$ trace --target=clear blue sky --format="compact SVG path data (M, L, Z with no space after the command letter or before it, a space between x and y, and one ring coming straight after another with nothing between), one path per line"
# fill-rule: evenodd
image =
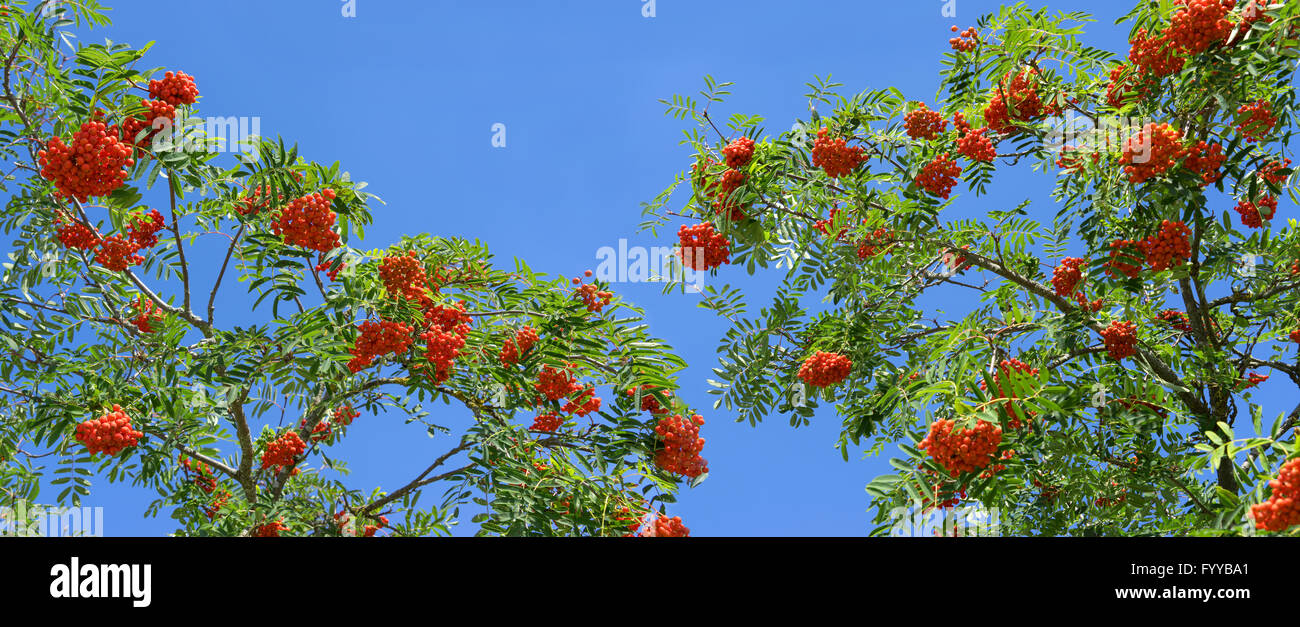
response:
M764 115L769 133L779 133L807 114L804 83L831 73L846 93L894 85L911 98L932 103L951 25L968 26L999 2L956 0L957 19L942 16L943 0L892 2L849 0L657 0L655 18L643 17L641 0L356 0L357 18L344 18L342 0L196 0L185 2L110 0L114 25L87 35L83 41L156 42L146 65L186 71L198 79L201 116L261 116L263 134L297 142L306 157L326 163L336 160L383 199L363 247L386 247L404 234L421 232L483 239L503 261L519 255L537 270L569 276L597 265L595 252L600 246L668 244L637 233L641 203L651 199L688 165L689 150L678 145L684 123L665 117L658 99L699 90L705 73L737 85L721 114L740 112ZM712 407L706 384L724 326L689 296L662 296L655 285L619 285L614 289L647 310L652 331L676 347L692 366L682 377L682 395L707 418L703 433L712 476L671 509L697 535L863 535L870 529L865 483L890 469L884 457L843 461L833 447L841 421L825 409L809 428L793 429L778 415L755 429ZM407 436L398 417L361 417L338 452L351 460L355 487L396 486L444 448L442 442ZM109 535L157 535L175 529L171 520L140 518L152 493L100 482L87 505L103 505ZM990 195L979 199L961 188L968 211L1001 208L1030 196L1044 200L1035 215L1046 215L1050 178L1023 170L1003 177ZM1110 26L1132 1L1050 2L1053 9L1090 10L1099 17L1089 41L1123 51L1127 26ZM710 281L764 287L735 267ZM507 148L491 147L491 126L507 125ZM1279 397L1265 416L1282 411ZM227 311L226 324L242 318Z

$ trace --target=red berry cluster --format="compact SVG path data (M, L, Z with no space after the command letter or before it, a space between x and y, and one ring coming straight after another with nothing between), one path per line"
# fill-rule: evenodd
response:
M529 325L517 330L513 340L508 339L504 343L499 356L502 366L509 367L517 364L521 356L528 354L539 340L539 333Z
M208 495L214 492L218 484L216 478L212 476L212 471L210 466L201 462L193 461L185 455L182 455L177 459L183 471L198 488Z
M1261 100L1256 102L1243 105L1237 110L1239 121L1236 126L1240 134L1250 143L1255 143L1266 138L1276 124L1278 119L1273 112L1272 102Z
M907 134L914 139L932 140L938 137L946 131L947 121L940 113L929 110L925 103L919 103L918 108L904 115L904 126Z
M682 225L678 232L680 240L677 253L686 267L696 270L708 270L729 263L731 241L715 231L712 222L703 222L693 226Z
M1170 36L1167 32L1157 36L1149 36L1147 29L1143 28L1137 31L1130 40L1129 60L1146 75L1158 78L1170 75L1182 70L1185 62L1183 57L1179 56L1176 48L1170 44Z
M1121 108L1134 101L1147 98L1157 86L1157 80L1134 69L1130 65L1122 64L1111 69L1105 98L1107 103L1114 108ZM1132 92L1132 97L1125 96Z
M715 204L715 213L720 215L726 212L732 221L739 221L744 219L746 215L744 211L747 206L732 198L732 194L742 186L747 179L746 175L737 169L729 169L724 171L719 182L716 186L717 190L717 200Z
M337 281L338 274L348 265L344 262L340 262L335 268L333 261L326 259L326 253L318 253L317 265L312 268L316 273L325 272L330 281Z
M824 235L829 235L829 229L832 228L839 213L839 206L833 206L830 211L828 218L816 220L813 225L814 228ZM844 241L847 235L847 230L843 230L838 233L837 241Z
M1217 44L1223 43L1231 33L1233 25L1226 17L1235 4L1235 0L1174 0L1180 7L1171 17L1169 27L1167 31L1170 42L1177 46L1183 53L1191 55L1200 53Z
M551 433L564 424L566 418L557 411L549 411L535 417L531 430Z
M967 262L967 255L949 250L943 254L941 261L942 265L951 271L963 272L970 266ZM969 250L970 245L964 245L962 250Z
M183 72L166 72L163 80L151 80L149 86L150 97L161 100L173 106L179 106L183 104L195 104L199 93L193 77Z
M922 168L916 179L916 184L932 195L946 199L949 198L951 192L962 172L962 168L945 152L936 157Z
M335 409L330 418L334 425L347 426L351 425L354 419L360 416L360 412L356 411L353 407L345 404Z
M101 242L95 257L95 263L115 272L124 272L131 266L143 263L144 258L137 254L138 248L130 241L120 235L115 235L104 238Z
M164 313L161 308L156 307L152 300L148 299L141 295L133 304L136 315L131 321L140 333L151 333L158 329L153 328L153 323L160 320L164 317Z
M1106 266L1106 272L1109 277L1116 278L1121 274L1129 278L1135 278L1139 275L1144 258L1145 242L1136 240L1121 239L1110 243L1110 256Z
M540 371L535 389L544 396L546 400L557 401L582 390L583 386L566 370L557 368L547 365Z
M1129 321L1113 321L1108 327L1100 332L1109 355L1112 359L1118 362L1135 355L1137 351L1136 345L1137 341L1136 335L1137 327L1136 323Z
M1015 124L1030 122L1059 113L1059 107L1048 98L1045 102L1038 92L1038 70L1033 68L1025 68L1017 72L1008 72L1002 79L999 87L994 89L989 102L984 111L984 117L987 127L998 133L1013 133L1017 131Z
M145 100L140 103L148 110L143 117L136 115L127 117L122 122L122 136L123 142L141 148L148 146L159 130L154 128L156 121L161 119L174 120L176 114L175 107L166 102ZM142 132L147 130L151 131L141 136Z
M309 440L314 443L332 443L335 434L328 418L326 418L317 423L309 435ZM308 424L306 417L300 421L300 429L306 429Z
M50 139L45 150L38 153L41 176L55 184L58 196L75 198L83 203L92 197L107 196L124 184L129 175L128 169L134 165L131 148L119 140L117 127L108 127L101 121L85 122L74 135L70 146L65 144L61 138L55 137Z
M1113 277L1121 274L1134 279L1139 273L1141 264L1145 261L1152 271L1159 272L1181 264L1191 258L1190 229L1180 221L1163 220L1158 233L1141 241L1129 240L1118 240L1111 243L1111 251L1106 272Z
M1277 478L1269 482L1272 493L1269 499L1263 503L1252 505L1251 512L1258 529L1267 531L1282 532L1300 523L1300 458L1288 460L1281 468Z
M1022 375L1038 376L1040 371L1017 359L1002 360L994 376L994 390L1000 397L1012 399L1017 398L1015 391L1009 381L1004 383L1004 379L1009 379L1012 373L1018 373ZM1033 414L1020 410L1015 403L1009 401L1003 406L1011 419L1007 425L1012 429L1020 429L1022 425L1021 417L1027 424ZM983 389L985 383L981 380L981 388Z
M728 167L738 170L747 165L751 160L754 154L755 142L751 139L747 137L743 137L732 142L723 149L723 153Z
M1183 137L1181 132L1166 123L1149 123L1141 129L1137 135L1126 140L1123 153L1124 170L1132 183L1139 184L1168 172L1187 152L1182 143Z
M435 380L440 383L450 378L453 362L460 355L460 351L465 345L471 329L472 317L465 313L464 302L460 301L454 306L433 305L425 310L426 329L419 337L426 342L425 358L435 366Z
M640 410L649 412L653 415L663 415L671 410L667 407L663 407L657 399L651 392L656 389L656 386L647 384L640 386L641 396ZM626 391L628 396L635 399L638 390L634 388ZM670 391L665 390L661 393L668 398L672 396Z
M215 518L220 509L228 502L232 495L229 491L221 490L214 495L212 503L204 507L204 511L206 515L210 520Z
M935 422L927 435L920 444L919 448L928 452L930 456L954 478L965 472L979 471L988 466L1002 441L1002 428L981 419L973 428L955 429L956 422L952 420L942 419Z
M262 457L262 469L271 469L275 472L279 472L284 468L289 468L296 465L297 459L306 449L306 445L296 431L287 431L276 439L268 443Z
M891 243L895 236L893 231L883 227L874 231L857 247L856 254L859 259L866 259L875 256Z
M986 468L979 474L979 478L984 479L991 478L999 472L1006 469L1006 465L999 463L994 463ZM1013 448L1003 452L998 458L1003 461L1013 459L1016 453ZM1018 428L1019 420L1013 421L1013 428Z
M856 146L850 147L844 138L830 139L828 128L822 127L818 132L812 152L812 162L814 166L822 168L830 178L836 179L849 175L861 166L866 160L865 149Z
M1291 176L1281 171L1290 167L1291 161L1289 158L1281 162L1274 161L1260 168L1259 175L1263 180L1274 185L1281 185Z
M1199 174L1202 179L1202 186L1206 186L1217 182L1221 177L1220 169L1227 158L1223 151L1223 147L1217 143L1208 143L1200 141L1188 147L1183 165L1190 171Z
M581 300L588 311L598 313L602 311L604 307L609 305L612 299L612 292L602 290L594 283L584 284L582 279L575 277L572 284L579 286L575 291L575 295Z
M1237 390L1241 391L1254 388L1269 380L1269 376L1253 372L1248 375L1248 377L1239 382Z
M66 248L72 249L91 250L99 245L100 237L94 229L75 220L64 222L61 218L56 225L56 237Z
M385 287L386 293L393 298L400 298L420 302L426 299L428 277L426 271L412 250L405 255L388 256L381 260L379 271L380 278Z
M250 534L251 537L279 537L281 533L290 529L280 519L269 523L257 526Z
M1300 329L1292 331L1289 335L1290 339L1294 342L1300 344Z
M990 129L986 127L972 130L962 135L957 141L957 152L973 161L991 162L996 158L997 152L993 142L988 136Z
M798 373L799 378L809 385L816 387L826 387L840 383L847 377L852 367L852 361L844 355L822 351L818 351L806 360L801 366Z
M592 384L579 389L577 396L568 401L562 406L561 411L581 417L599 411L602 402L601 398L595 396L595 388Z
M978 30L974 27L969 27L962 31L955 37L949 39L949 43L953 50L960 52L968 52L976 48L978 44ZM959 30L957 26L951 26L951 32L957 33Z
M1057 167L1065 171L1069 171L1081 169L1086 165L1081 157L1083 155L1077 156L1070 153L1083 153L1080 148L1073 146L1063 146L1056 162ZM1101 153L1097 151L1093 151L1090 155L1093 164L1099 163L1101 158Z
M694 415L688 419L679 414L660 418L653 430L664 445L656 454L655 463L661 468L669 472L693 478L708 472L707 461L700 456L705 440L699 437L699 428L705 423L700 415Z
M1166 323L1175 329L1189 334L1192 330L1189 320L1185 312L1174 309L1161 311L1154 320Z
M1153 271L1159 272L1181 264L1190 258L1191 252L1191 246L1190 242L1191 230L1181 221L1164 220L1158 233L1145 241L1144 251L1147 262Z
M1239 201L1235 209L1240 215L1243 226L1251 228L1261 228L1264 221L1272 220L1276 213L1278 206L1278 199L1270 195L1264 195L1257 204L1244 200Z
M411 327L401 323L382 320L378 322L366 321L357 326L360 333L351 352L354 357L348 364L349 369L355 373L371 365L376 357L390 353L399 354L406 351L412 342Z
M91 454L104 453L112 457L124 450L135 446L144 434L132 427L131 420L120 405L115 404L110 411L96 419L87 420L77 425L74 438L85 445Z
M640 533L640 537L689 537L690 532L688 528L683 525L680 517L675 517L669 518L663 515L659 515L656 520Z
M336 195L332 189L326 189L321 192L295 199L284 208L272 224L273 232L277 235L281 235L287 245L299 245L322 253L329 252L340 245L340 237L332 229L338 216L329 208Z
M148 249L157 244L158 240L157 234L167 226L162 214L157 209L151 209L146 215L133 219L128 228L128 238L137 250Z
M1099 298L1091 301L1087 299L1086 294L1082 291L1080 291L1075 294L1075 298L1078 305L1082 309L1096 313L1100 311L1104 304L1104 299Z
M1065 258L1054 270L1052 284L1057 295L1065 297L1073 295L1082 278L1082 272L1088 261L1082 258Z

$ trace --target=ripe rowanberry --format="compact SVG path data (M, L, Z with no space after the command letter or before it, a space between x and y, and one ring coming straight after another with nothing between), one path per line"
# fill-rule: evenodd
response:
M846 356L836 353L819 351L804 361L799 370L798 375L806 384L816 387L828 387L839 383L847 377L852 368L852 361Z
M414 252L412 251L404 255L396 255L383 258L380 263L379 272L380 279L389 297L395 299L403 299L420 302L426 297L428 278L426 271Z
M1184 54L1193 55L1203 52L1211 47L1224 42L1231 32L1233 25L1226 17L1235 4L1235 0L1175 0L1175 4L1180 7L1171 17L1167 32L1170 42L1179 48Z
M953 50L959 52L969 52L975 49L979 45L978 32L975 27L970 27L960 32L957 37L950 38L949 43ZM957 32L957 27L953 26L951 32Z
M1238 118L1237 127L1239 133L1250 143L1255 143L1266 139L1278 121L1273 112L1272 102L1261 100L1256 102L1243 105L1237 109Z
M140 333L151 333L157 330L153 326L154 322L160 320L164 317L164 313L161 308L156 307L151 299L147 299L142 295L132 304L136 314L131 321Z
M1283 464L1276 479L1269 482L1271 490L1270 498L1263 503L1252 505L1251 510L1257 529L1278 532L1285 531L1291 527L1300 523L1300 458L1294 458Z
M1121 362L1125 359L1133 356L1137 353L1136 323L1129 321L1113 321L1108 328L1103 329L1100 333L1103 338L1107 352L1114 361Z
M706 441L698 436L700 426L704 424L703 418L696 414L688 419L677 413L676 415L660 417L654 429L663 446L655 454L655 464L666 471L693 478L708 472L707 460L699 456Z
M1183 137L1181 132L1166 123L1149 123L1141 129L1137 135L1126 140L1124 146L1122 162L1126 164L1123 169L1133 184L1140 184L1148 180L1166 174L1187 152L1182 143Z
M683 525L680 517L675 517L669 518L663 515L659 515L656 520L640 533L640 537L689 537L690 533L689 529Z
M110 410L98 418L85 421L76 426L74 437L85 446L91 454L103 453L109 456L115 456L126 449L136 446L144 434L132 427L131 419L120 405L114 404Z
M184 72L169 72L165 73L163 80L151 80L149 86L150 97L161 100L173 106L179 106L183 104L194 104L197 100L199 93L193 78Z
M722 150L728 167L733 169L738 170L748 165L754 155L755 143L753 140L747 137L742 137L730 143Z
M291 431L286 432L267 444L261 460L262 469L270 469L274 472L279 472L285 468L290 468L296 465L298 457L306 451L306 445L296 431Z
M272 224L273 233L283 237L285 244L292 246L301 246L323 253L329 252L340 245L340 236L332 230L337 220L337 214L331 210L330 206L336 195L332 189L326 189L319 193L295 199L282 209Z
M946 131L947 121L939 112L929 110L925 103L918 103L918 107L904 116L904 126L907 134L914 139L932 140L940 136Z
M56 196L74 198L85 204L89 198L107 196L124 184L134 163L131 147L119 140L117 127L110 127L99 121L91 121L83 124L74 135L70 145L65 145L61 138L55 137L50 139L45 149L37 154L42 177L54 183L57 189Z
M1261 228L1264 221L1271 221L1276 214L1278 206L1278 199L1270 195L1264 195L1256 204L1245 200L1239 201L1235 209L1240 215L1243 226L1251 228Z
M1052 282L1055 292L1059 296L1068 297L1073 295L1082 278L1083 270L1087 264L1087 260L1082 258L1064 258L1054 271Z
M827 175L834 179L848 176L860 167L867 159L863 148L855 146L849 146L844 138L830 139L828 128L822 127L818 132L812 152L812 164L823 169Z
M951 192L962 172L962 168L945 152L936 157L922 168L916 179L916 184L930 194L945 199L949 198Z
M682 260L685 267L698 271L707 270L729 263L731 241L715 231L712 222L703 222L693 226L682 225L679 229L679 246L677 254Z
M994 143L988 136L990 129L986 127L972 130L962 135L957 141L957 152L974 162L991 162L996 158L997 152Z
M517 330L513 339L507 339L503 344L499 357L502 366L509 367L517 364L522 356L526 356L539 340L539 333L529 325Z
M926 450L931 457L954 478L958 477L961 473L979 471L988 466L1002 441L1002 428L980 419L973 428L957 429L954 420L941 419L932 424L929 432L919 445L920 450Z
M359 335L351 352L354 358L348 363L349 369L355 373L371 365L376 357L392 353L397 354L404 353L413 341L411 337L412 328L402 323L382 320L378 322L366 321L358 325Z
M1177 48L1171 45L1170 37L1167 33L1156 36L1149 36L1147 29L1143 28L1137 31L1130 40L1129 59L1133 65L1147 75L1158 78L1167 76L1182 71L1185 61L1183 57L1179 56Z

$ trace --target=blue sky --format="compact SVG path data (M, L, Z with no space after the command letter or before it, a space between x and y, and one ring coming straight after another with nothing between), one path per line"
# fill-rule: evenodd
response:
M342 16L343 0L238 0L175 2L110 0L114 25L85 35L83 41L158 42L146 58L148 66L182 70L196 77L201 93L200 116L261 116L263 134L296 142L306 157L329 164L336 160L383 199L362 247L386 247L405 234L422 233L483 239L503 263L518 255L538 270L569 276L597 265L596 250L626 237L634 245L668 245L671 235L636 234L641 208L689 164L690 150L679 145L683 123L664 116L659 99L700 90L705 73L736 84L719 117L738 112L764 115L769 133L779 133L806 114L805 83L830 73L845 93L896 85L910 98L932 103L951 25L968 26L999 2L956 0L957 19L943 16L944 0L852 1L657 0L655 18L643 17L641 0L521 1L356 0L356 18ZM647 310L652 331L676 347L692 366L682 377L682 395L704 415L711 478L671 508L696 535L864 535L870 528L865 483L890 470L885 456L844 462L833 448L841 421L825 410L807 428L794 429L779 415L755 429L712 407L705 380L716 362L714 348L725 327L690 296L663 296L655 285L619 285L614 290ZM361 417L337 452L351 459L353 486L396 486L444 448L442 442L404 437L400 417ZM137 488L99 483L87 504L105 506L109 535L158 535L175 529L172 520L139 517L153 496ZM966 193L965 210L982 211L1031 197L1045 200L1052 180L1022 168L1001 178L988 197ZM1099 17L1088 40L1121 51L1128 27L1110 25L1132 1L1055 2L1053 9L1089 10ZM756 294L770 282L752 280L737 267L709 280L754 288ZM491 128L505 123L507 147L493 148ZM251 318L226 311L225 324Z

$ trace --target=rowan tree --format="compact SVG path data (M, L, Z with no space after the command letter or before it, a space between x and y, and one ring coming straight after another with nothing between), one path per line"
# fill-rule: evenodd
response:
M309 160L282 140L255 138L231 153L200 117L202 79L178 70L144 69L146 49L116 43L78 44L70 58L60 53L72 30L108 25L103 6L87 1L10 7L0 32L4 63L0 121L8 198L0 224L9 238L0 289L0 496L36 502L42 487L56 487L58 504L79 504L99 477L159 493L148 514L169 512L183 535L443 535L467 512L485 535L685 535L687 528L663 509L683 483L705 478L699 416L672 393L683 362L647 331L641 312L602 285L538 273L519 260L501 266L481 243L422 233L377 250L358 248L376 198L339 166ZM386 464L385 458L347 459L330 451L354 429L396 420L429 444L423 472L396 486L353 485L346 473L355 464Z
M728 264L781 279L769 304L752 312L741 287L704 288L701 305L730 320L713 384L717 402L754 424L775 413L789 415L791 426L807 425L820 405L831 404L844 425L837 445L846 460L855 445L877 455L896 444L895 472L869 481L878 533L889 533L894 508L997 507L1005 534L1228 534L1291 530L1300 518L1293 470L1279 470L1295 454L1300 408L1261 406L1252 395L1264 381L1293 403L1300 383L1300 251L1291 163L1299 9L1294 2L1176 0L1140 3L1115 23L1129 34L1130 49L1111 52L1084 43L1088 15L1008 6L953 34L939 72L940 92L924 101L887 87L846 95L828 77L809 84L810 116L782 134L765 133L760 115L718 113L732 85L709 78L700 95L665 100L670 115L694 125L686 131L692 166L645 208L649 231L684 217L683 233L707 230L719 276L737 273ZM981 196L1014 172L1055 178L1051 196L991 209Z

